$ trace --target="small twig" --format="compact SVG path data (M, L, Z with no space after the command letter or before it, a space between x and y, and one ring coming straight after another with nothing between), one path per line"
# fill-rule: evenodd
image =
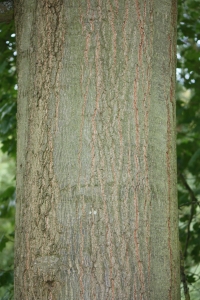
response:
M196 197L192 189L191 189L183 175L184 174L179 173L179 176L183 184L188 191L191 199L191 204L190 215L187 226L187 235L185 245L184 253L184 257L186 257L191 233L190 228L190 226L192 222L195 212L195 206L200 203L199 202Z
M182 207L187 206L192 204L199 205L200 207L200 201L190 201L188 202L187 202L181 205L179 205L179 209Z
M179 173L178 175L180 178L183 184L188 191L190 195L192 202L194 202L198 204L199 204L199 202L194 193L194 192L190 187L187 182L182 173Z
M190 300L189 290L188 286L187 279L185 272L184 262L184 258L181 248L181 244L180 247L180 269L181 277L181 281L183 285L185 300Z

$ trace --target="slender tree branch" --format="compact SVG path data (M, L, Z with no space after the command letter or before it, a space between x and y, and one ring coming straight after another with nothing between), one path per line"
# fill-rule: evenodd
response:
M185 206L191 205L192 204L199 205L200 207L200 201L191 201L187 202L181 205L179 205L179 209L180 209Z
M199 202L195 195L193 190L191 189L182 173L179 173L179 176L183 184L188 191L190 195L192 202L194 202L198 204Z
M8 1L0 2L0 23L9 23L13 18L13 1L11 0L6 0Z
M189 288L188 287L187 278L185 272L184 259L183 254L181 248L181 243L180 245L180 267L181 281L183 285L185 300L190 300Z
M190 215L187 226L187 235L185 245L184 253L184 257L186 257L187 253L187 249L189 244L190 236L191 235L190 226L192 222L195 212L195 206L200 204L196 197L193 191L188 184L182 173L179 173L179 177L181 180L183 184L188 191L191 199L191 204Z

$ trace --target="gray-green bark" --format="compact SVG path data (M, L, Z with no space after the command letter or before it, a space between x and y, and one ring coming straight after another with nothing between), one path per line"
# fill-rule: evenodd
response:
M18 97L17 201L15 260L15 299L104 300L179 300L179 252L176 184L175 123L175 107L174 90L175 86L176 12L176 2L172 0L139 1L99 0L51 0L20 0L16 5L15 11L17 38L19 92Z

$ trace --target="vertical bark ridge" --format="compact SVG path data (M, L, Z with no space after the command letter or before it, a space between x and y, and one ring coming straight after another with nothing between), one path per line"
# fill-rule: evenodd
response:
M169 44L168 52L169 58L169 62L168 66L170 77L170 84L169 93L166 98L167 116L167 136L166 145L167 149L166 154L167 174L168 180L168 211L169 215L168 224L168 244L170 255L170 282L169 295L169 299L173 299L173 286L177 281L176 275L173 271L174 260L172 248L172 243L171 241L173 232L171 219L173 210L172 206L174 205L173 196L174 198L173 189L173 182L174 178L171 171L175 163L173 158L175 153L173 153L174 149L172 145L175 139L174 135L175 129L174 125L175 106L174 102L175 94L175 75L172 71L172 66L176 64L175 49L176 38L176 34L174 32L173 35L168 34ZM176 27L176 14L175 12L177 8L177 3L174 1L172 1L171 8L171 16L172 14L171 23L171 28Z

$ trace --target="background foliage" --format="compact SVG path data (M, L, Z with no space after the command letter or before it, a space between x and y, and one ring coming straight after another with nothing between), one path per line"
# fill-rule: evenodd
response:
M189 287L191 300L198 300L200 293L200 186L200 107L199 103L200 99L200 20L199 16L200 8L200 0L179 0L178 5L178 28L177 51L177 155L178 177L178 195L180 219L180 239L185 266L182 272L182 296L184 299L184 288L187 289L184 285L184 273L186 276L186 282ZM13 22L9 24L0 24L0 144L1 149L0 156L0 300L13 299L13 256L14 222L15 184L16 129L16 96L17 92L16 77L16 58L14 26Z
M179 3L177 51L177 156L178 178L178 195L180 223L180 239L182 246L182 250L185 261L185 270L190 292L190 299L195 300L200 299L200 217L200 210L199 206L200 202L200 19L199 15L200 9L200 0L181 0Z
M14 24L13 22L9 24L0 24L0 149L0 226L0 299L4 300L9 299L13 299L13 252L14 230L14 215L15 193L15 168L16 146L16 98L17 94L16 77L16 56L15 43Z

